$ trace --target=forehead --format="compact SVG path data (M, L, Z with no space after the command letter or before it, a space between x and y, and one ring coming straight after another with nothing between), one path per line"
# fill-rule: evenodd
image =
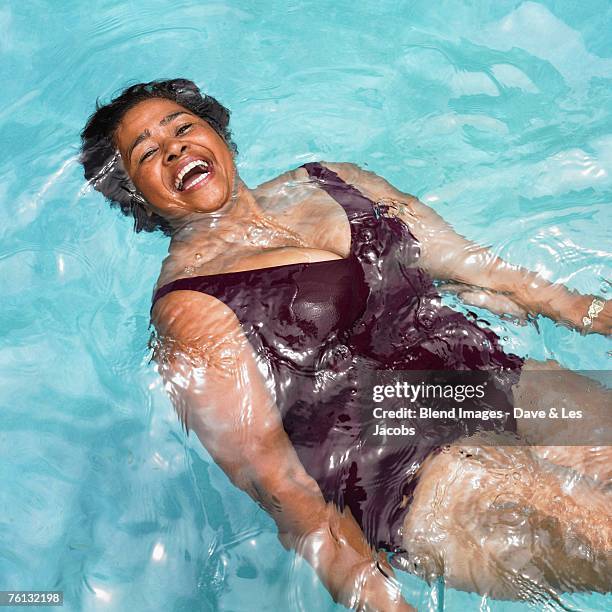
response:
M186 108L171 100L160 98L154 98L140 102L126 112L119 123L115 132L115 140L117 145L121 150L125 150L137 136L146 130L152 131L159 126L160 121L170 114L181 111L190 112Z

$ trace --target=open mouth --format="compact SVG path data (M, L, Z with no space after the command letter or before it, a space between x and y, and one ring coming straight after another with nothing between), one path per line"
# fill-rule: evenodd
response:
M174 185L177 190L182 192L191 190L201 185L209 179L212 174L213 168L211 162L201 159L193 160L182 166L176 175Z

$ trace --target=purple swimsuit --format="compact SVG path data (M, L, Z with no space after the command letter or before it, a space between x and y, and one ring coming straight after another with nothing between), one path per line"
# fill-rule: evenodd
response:
M306 471L317 481L327 501L334 501L341 509L348 506L371 545L397 552L403 551L401 525L417 481L416 470L430 453L474 430L459 421L433 422L426 436L403 437L401 443L387 444L383 438L365 434L367 415L364 405L371 405L371 374L383 370L453 371L458 370L485 370L506 373L508 385L517 381L524 360L501 349L496 335L490 330L480 328L462 314L442 305L431 277L418 266L419 243L399 218L383 216L378 206L318 162L303 165L312 179L344 208L350 223L352 240L350 254L346 259L282 265L259 269L178 279L158 289L152 303L173 290L194 290L216 297L234 311L260 362L275 383L276 404L281 413L285 429ZM500 392L497 405L511 410L511 393ZM505 429L515 428L511 418ZM490 420L481 426L491 429Z

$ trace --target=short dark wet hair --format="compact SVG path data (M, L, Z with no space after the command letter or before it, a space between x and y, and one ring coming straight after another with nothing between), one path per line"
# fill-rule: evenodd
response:
M151 232L160 230L167 235L171 235L171 227L167 220L154 212L150 217L146 214L142 205L144 201L142 195L138 193L124 168L114 140L114 133L126 112L140 102L156 98L162 98L174 101L205 121L220 135L235 155L238 151L232 140L229 128L230 111L214 98L200 92L199 88L191 81L186 79L174 79L170 80L158 80L129 86L103 106L97 99L95 112L90 116L81 134L81 151L79 161L83 165L85 177L93 187L107 198L112 206L119 207L123 215L134 217L134 228L136 232L145 231Z

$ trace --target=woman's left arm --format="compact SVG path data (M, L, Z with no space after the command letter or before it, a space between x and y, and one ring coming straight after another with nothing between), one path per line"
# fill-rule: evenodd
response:
M384 179L353 164L325 164L345 181L356 186L365 195L375 201L384 200L391 212L403 220L420 243L421 253L419 263L432 277L466 285L464 292L458 291L472 303L487 307L487 293L494 292L503 308L511 314L517 314L522 310L532 315L542 315L582 331L612 334L612 304L610 300L605 302L593 295L584 295L570 290L562 284L549 282L536 273L504 261L487 248L473 243L459 234L432 209L413 196L399 191ZM474 292L474 286L484 291Z

